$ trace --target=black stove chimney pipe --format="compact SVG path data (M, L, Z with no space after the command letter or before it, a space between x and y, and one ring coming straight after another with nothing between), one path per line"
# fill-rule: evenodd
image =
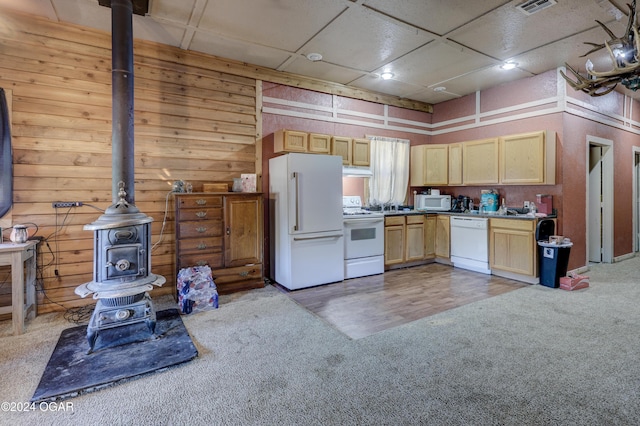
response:
M125 201L135 206L134 175L134 90L133 63L133 32L132 17L133 9L132 0L111 0L110 5L112 12L112 93L113 97L112 114L112 195L114 205L119 201L120 182L124 182Z

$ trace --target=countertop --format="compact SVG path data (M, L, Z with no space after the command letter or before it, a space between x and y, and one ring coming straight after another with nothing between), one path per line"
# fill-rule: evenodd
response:
M543 217L538 217L525 214L519 214L499 215L496 213L488 213L478 214L474 213L454 212L450 211L428 212L412 210L402 210L398 211L385 211L384 214L386 216L426 215L428 216L435 215L440 215L457 216L468 217L491 218L497 218L525 220L533 220L540 219ZM558 216L550 215L545 218L555 218Z

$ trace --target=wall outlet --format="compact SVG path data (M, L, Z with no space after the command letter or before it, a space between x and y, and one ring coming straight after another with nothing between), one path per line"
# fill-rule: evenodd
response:
M524 201L524 208L530 208L530 202L528 201Z

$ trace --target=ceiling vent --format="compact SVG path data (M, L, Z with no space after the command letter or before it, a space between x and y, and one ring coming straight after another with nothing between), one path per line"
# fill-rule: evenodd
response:
M515 7L527 16L532 15L542 10L557 4L556 0L528 0Z

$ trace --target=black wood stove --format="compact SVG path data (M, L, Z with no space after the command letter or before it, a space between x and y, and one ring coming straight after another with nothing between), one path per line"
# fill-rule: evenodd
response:
M137 0L100 0L100 5L112 7L112 81L113 85L112 180L113 204L94 222L83 227L94 232L94 261L93 280L76 288L75 293L82 297L92 294L97 303L87 329L87 338L90 346L89 353L93 351L99 331L143 322L147 324L151 337L155 337L156 314L148 291L165 283L165 278L151 273L151 232L150 225L153 219L139 211L134 202L133 63L132 13ZM144 10L135 7L136 13L145 14Z

